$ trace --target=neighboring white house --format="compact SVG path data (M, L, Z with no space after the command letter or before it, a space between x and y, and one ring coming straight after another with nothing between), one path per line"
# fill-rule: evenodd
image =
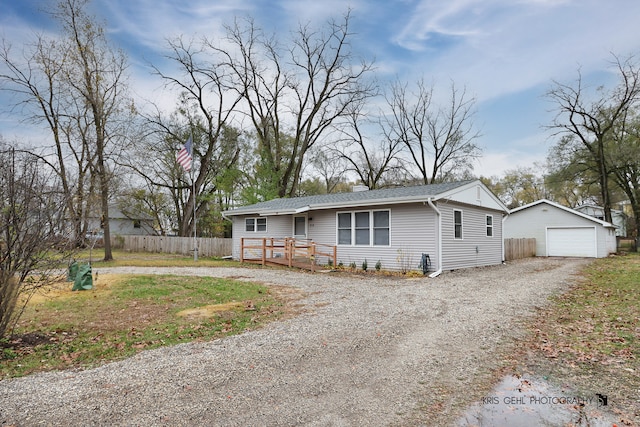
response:
M147 214L130 212L122 210L115 206L109 206L109 224L111 236L122 235L156 235L153 218ZM101 216L96 215L88 217L88 231L92 234L101 236L103 229Z
M623 237L627 237L627 215L623 211L619 210L612 209L611 212L612 219L612 223L616 228L616 236ZM590 204L585 204L574 208L578 211L601 220L605 220L604 208L596 205Z
M544 199L512 210L504 222L504 238L536 238L536 256L593 257L605 257L616 251L616 244L615 227L611 224L577 211Z
M309 239L319 244L337 246L337 262L348 265L354 262L359 266L366 259L371 267L379 261L385 270L399 270L406 263L417 270L423 254L428 254L435 274L445 270L500 264L504 258L502 223L508 209L480 180L363 191L272 200L223 212L224 216L231 219L233 224L233 259L240 259L241 239L249 237Z

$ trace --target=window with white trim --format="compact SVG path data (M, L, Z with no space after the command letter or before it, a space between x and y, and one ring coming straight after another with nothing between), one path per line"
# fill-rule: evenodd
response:
M338 233L338 245L351 245L352 240L351 239L351 223L352 213L338 213L338 223L337 227Z
M339 245L374 246L390 246L390 210L377 210L375 211L365 211L341 212L337 214L337 240Z
M262 217L260 218L245 218L245 232L263 232L267 230L267 218Z
M355 220L355 245L370 245L370 212L354 212Z
M486 236L489 237L493 237L493 215L486 215Z
M373 244L377 246L379 245L386 246L390 245L390 211L387 210L383 211L373 211Z
M457 239L462 239L463 237L463 214L461 210L453 210L454 224L454 238Z

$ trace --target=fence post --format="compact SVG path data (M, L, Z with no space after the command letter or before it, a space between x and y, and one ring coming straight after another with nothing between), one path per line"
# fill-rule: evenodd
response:
M266 238L262 238L262 257L261 262L262 260L262 265L265 266L266 264Z
M310 256L311 266L311 271L314 272L315 272L316 259L316 244L313 242L311 242L311 252Z
M333 248L333 268L337 268L337 246L334 245Z

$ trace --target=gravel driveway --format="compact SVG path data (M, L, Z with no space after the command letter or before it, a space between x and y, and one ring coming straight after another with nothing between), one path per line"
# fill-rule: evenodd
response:
M477 382L499 363L497 353L511 338L521 335L522 320L547 302L547 296L566 290L575 279L573 275L587 260L531 258L506 265L447 272L437 278L404 279L328 273L305 273L281 270L218 268L183 269L97 268L100 274L118 272L170 273L231 277L293 287L304 292L304 311L297 317L271 324L259 330L206 343L193 343L147 351L127 360L84 371L69 371L37 374L23 378L0 381L0 425L129 425L294 426L432 425L431 411L443 413L453 423L460 405L474 403Z

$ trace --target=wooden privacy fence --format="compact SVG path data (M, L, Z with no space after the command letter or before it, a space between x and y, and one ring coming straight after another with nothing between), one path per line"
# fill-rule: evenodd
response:
M504 240L505 261L513 260L536 256L536 238L510 238Z
M155 236L131 235L120 235L112 238L112 247L133 252L144 252L165 253L189 255L193 255L194 244L193 237ZM220 257L232 255L232 238L197 238L198 251L198 255L205 257Z

